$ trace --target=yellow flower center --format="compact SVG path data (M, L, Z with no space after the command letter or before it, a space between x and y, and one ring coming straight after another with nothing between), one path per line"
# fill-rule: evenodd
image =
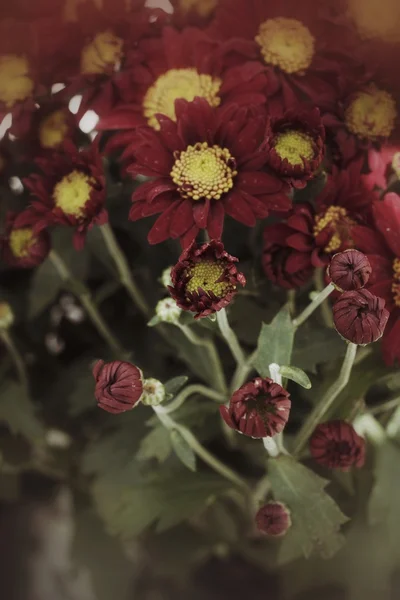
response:
M400 307L400 259L396 258L393 263L393 280L392 289L394 300L396 306Z
M374 85L370 85L368 90L359 92L356 97L347 108L345 112L345 122L348 130L360 138L366 138L373 141L381 137L389 137L394 128L397 115L396 103L392 95L385 91L379 89Z
M170 175L173 181L177 186L182 196L197 201L203 199L210 199L218 200L233 187L233 180L237 173L235 160L227 149L215 145L211 147L205 142L188 147L185 151L181 152L175 163Z
M223 276L225 269L223 261L217 261L205 260L195 264L187 270L186 275L191 277L186 286L186 292L192 293L197 292L199 288L200 288L207 293L211 293L220 298L225 296L228 292L234 290L234 286L227 282L218 280Z
M13 255L18 258L23 258L29 256L30 250L36 239L31 228L22 228L11 231L9 238L9 246Z
M22 101L29 97L33 92L34 84L32 80L29 76L29 64L27 59L23 56L9 55L0 56L0 101L4 103L8 108L12 108L18 101Z
M302 132L293 130L284 132L277 135L274 145L275 151L282 160L286 159L292 166L303 165L304 161L308 161L314 159L314 146L312 137Z
M396 176L400 179L400 152L396 152L393 157L392 162L392 168Z
M123 58L123 47L124 43L122 39L113 34L111 31L107 30L96 35L93 40L84 47L81 57L81 70L82 74L102 74L113 70L117 70Z
M65 214L74 216L78 218L84 216L84 208L90 197L95 180L79 170L75 170L63 177L61 181L56 184L53 193L53 198L56 206L62 210Z
M67 116L67 112L61 109L50 114L43 119L39 127L39 140L42 147L47 148L54 148L60 145L64 140L68 131Z
M356 225L356 222L349 217L345 208L338 206L330 206L322 215L318 215L315 217L315 221L313 233L315 238L316 237L325 230L331 235L329 242L323 249L325 253L330 253L352 247L354 245L350 235L350 230L352 226Z
M196 96L204 98L211 106L216 107L220 104L220 98L218 94L222 83L220 79L212 77L206 74L199 74L196 69L190 68L184 68L182 69L172 69L161 75L148 90L143 101L143 112L148 121L149 125L155 129L159 129L159 124L155 116L157 113L163 114L174 120L176 119L175 110L175 100L183 98L188 101L193 101Z
M262 55L266 64L277 66L287 73L291 74L296 73L301 73L309 67L312 61L314 54L315 39L307 27L299 21L295 19L280 17L264 21L260 26L258 34L254 39L260 47Z
M219 0L180 0L180 7L183 12L187 13L193 9L199 16L204 17L208 17L213 13L217 6Z

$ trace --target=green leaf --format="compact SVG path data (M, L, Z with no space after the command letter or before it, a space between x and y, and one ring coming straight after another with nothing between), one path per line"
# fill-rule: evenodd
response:
M42 425L36 415L36 409L23 387L16 383L9 383L6 387L1 389L0 398L0 422L4 421L13 434L20 434L32 441L36 442L42 438L44 434L44 430Z
M187 382L189 378L186 376L178 376L166 382L164 385L166 393L173 396L177 394L186 383Z
M308 372L317 373L317 366L344 356L346 349L346 345L334 329L322 328L318 323L308 321L300 327L296 333L291 363Z
M301 369L296 367L288 366L280 366L280 373L283 377L291 380L303 387L307 389L311 389L312 385L310 380L306 373Z
M259 337L256 356L253 363L259 374L263 377L269 377L269 366L271 363L284 364L290 364L295 331L290 314L289 308L286 304L275 317L269 325L263 323Z
M281 565L303 555L307 558L316 552L324 558L328 558L332 556L340 549L344 542L344 538L340 532L340 526L348 520L333 500L324 490L328 482L289 456L281 456L275 459L270 459L268 463L268 471L274 496L276 500L283 502L290 509L292 520L292 526L281 542L278 561Z
M188 469L192 471L196 471L196 456L193 450L182 436L179 431L173 429L170 433L171 444L176 455L180 460Z
M142 439L137 455L137 459L141 461L155 459L160 463L164 462L170 456L172 449L169 432L165 427L161 425L157 427L154 427L146 437Z
M161 323L161 320L159 316L155 315L154 315L147 324L148 327L153 327Z

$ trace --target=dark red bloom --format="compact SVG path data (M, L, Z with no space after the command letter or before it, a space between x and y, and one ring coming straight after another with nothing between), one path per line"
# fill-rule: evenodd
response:
M269 378L257 377L239 388L231 397L229 407L221 406L220 411L222 417L228 426L245 435L255 438L262 438L280 433L285 426L288 419L291 405L290 395L286 390Z
M124 85L120 90L122 101L110 115L100 120L98 128L124 130L147 124L159 130L158 113L175 120L175 101L180 98L191 102L196 97L203 97L213 108L231 102L239 105L264 104L266 99L265 91L267 84L265 69L260 63L245 61L235 67L229 64L229 45L211 39L201 30L194 28L187 28L180 32L166 26L160 39L145 39L139 47L142 58L142 67L129 70L130 82L123 81ZM112 139L112 146L117 147L119 138L124 139L124 133Z
M31 203L32 207L37 214L37 227L57 224L69 226L75 228L74 244L77 249L82 249L87 231L95 224L102 225L108 221L108 214L104 206L105 200L105 179L101 159L95 142L88 150L80 151L70 143L65 143L62 152L54 152L51 156L35 161L43 173L33 174L24 182L36 198Z
M270 501L259 509L255 518L258 530L264 534L274 537L280 537L286 534L291 525L291 519L290 512L284 504L280 502Z
M370 263L366 255L359 251L354 249L350 249L334 255L328 268L328 276L340 291L344 291L357 290L363 288L367 283L371 274L372 270Z
M268 92L271 111L279 113L282 106L289 108L306 97L312 100L316 106L323 98L331 98L340 84L344 61L340 53L341 28L337 26L333 29L331 23L321 17L321 3L314 0L305 0L301 2L294 0L283 0L276 2L269 0L220 0L210 32L215 38L230 40L232 48L247 58L260 60L267 68L269 84Z
M8 212L6 218L5 231L0 241L2 258L9 266L24 268L32 268L42 263L48 255L50 248L50 238L48 234L45 230L39 230L34 227L37 221L37 216L32 210L28 209L20 213Z
M357 224L370 222L373 199L377 198L373 193L363 187L360 172L360 164L354 163L345 171L333 170L323 190L316 198L315 207L310 202L294 204L293 208L283 223L268 225L264 231L263 265L266 275L275 283L289 289L303 284L311 277L315 268L326 267L335 253L356 246L352 237L352 228Z
M294 188L303 188L310 179L314 177L324 157L324 146L325 134L318 109L303 109L299 107L287 111L281 118L272 119L267 136L267 147L269 151L268 163L270 167L289 182Z
M381 338L385 329L389 317L389 313L385 306L385 300L372 294L368 290L362 289L361 290L344 292L335 303L333 307L333 318L336 329L341 336L352 343L359 345L365 345L376 341Z
M375 202L373 206L375 229L360 226L354 228L353 234L355 242L358 248L367 254L372 268L372 273L367 286L372 293L381 297L386 301L386 307L390 313L390 318L383 337L382 348L384 360L388 364L393 364L396 359L400 362L400 238L399 234L400 228L400 196L394 193L390 193L381 201Z
M384 191L395 181L400 179L400 144L395 145L384 145L378 150L370 149L368 153L368 167L369 173L363 176L363 180L365 185L368 189L373 190L377 188Z
M147 238L152 245L170 238L180 238L183 247L190 245L201 229L206 229L211 239L220 239L226 214L252 228L258 219L264 218L272 211L287 211L292 204L286 194L288 186L274 175L263 171L268 154L262 147L266 128L266 115L260 107L239 107L231 105L214 110L205 99L197 98L191 103L181 100L176 101L177 123L159 114L160 132L148 127L136 130L124 154L127 159L132 157L133 163L128 169L133 176L140 174L153 178L136 189L132 198L134 204L129 214L132 221L161 212Z
M142 372L134 365L127 362L117 361L106 363L102 360L98 360L93 369L93 374L96 382L95 391L95 396L99 407L113 414L118 414L132 409L139 403L143 390Z
M323 423L317 426L310 439L310 447L311 455L318 464L333 469L349 470L353 466L359 468L363 466L365 461L365 440L357 434L351 424L340 420L334 420L332 421Z
M205 317L220 310L228 305L236 294L238 285L244 286L246 282L244 275L237 270L236 264L239 260L226 252L221 242L213 240L200 246L193 245L184 251L178 262L171 271L172 286L168 287L170 293L180 308L197 313L194 318Z

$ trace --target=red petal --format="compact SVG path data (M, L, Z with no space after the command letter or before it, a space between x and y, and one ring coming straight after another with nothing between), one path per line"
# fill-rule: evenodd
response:
M235 219L244 224L251 227L255 225L256 219L253 212L247 202L242 197L239 192L232 192L224 201L224 206L225 212Z
M351 236L358 249L368 254L375 254L383 256L390 256L390 251L381 235L369 228L364 226L354 226L351 230Z
M171 222L175 215L176 208L181 204L181 200L172 203L169 209L163 212L154 224L148 235L148 239L149 243L153 245L164 241L170 237L170 226Z
M183 200L178 207L171 223L170 230L171 237L176 238L181 236L190 228L193 223L193 203L189 200Z
M384 201L375 202L373 208L376 225L386 240L388 244L396 256L400 256L400 196L394 193L390 193L385 196Z
M207 230L211 239L220 239L222 235L223 229L225 212L223 203L219 201L212 203L208 217Z

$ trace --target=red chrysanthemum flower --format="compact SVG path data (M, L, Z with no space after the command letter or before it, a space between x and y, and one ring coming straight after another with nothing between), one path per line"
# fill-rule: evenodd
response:
M284 178L295 188L303 188L310 179L314 177L324 157L324 147L325 133L318 109L304 109L300 108L288 110L281 118L272 119L267 136L267 147L269 151L268 162L271 168Z
M83 94L77 115L79 119L89 109L94 111L100 116L105 115L121 101L120 92L131 81L127 73L131 69L140 69L141 56L137 51L137 44L142 39L158 35L161 25L166 19L165 13L161 10L145 8L145 0L132 0L128 3L124 0L102 0L102 7L97 7L95 2L87 1L75 4L72 11L67 11L67 17L71 26L69 53L65 58L71 65L69 82L62 94L66 95Z
M6 219L4 235L0 238L1 251L2 259L9 265L13 267L28 268L32 268L42 263L48 255L50 248L50 238L48 234L45 230L39 230L34 227L37 221L37 216L32 210L28 209L20 213L8 212Z
M234 50L250 59L257 59L267 66L271 109L280 112L282 104L287 108L305 97L310 98L316 105L322 98L331 98L340 82L343 69L343 58L337 54L340 50L340 27L335 27L333 32L331 23L321 17L321 3L311 0L300 2L296 0L284 0L277 2L270 0L220 0L216 12L216 16L209 32L218 39L229 39Z
M353 235L358 248L366 253L371 264L372 272L367 287L372 293L381 297L386 301L386 307L390 313L390 318L383 337L382 348L384 359L387 364L393 364L396 359L400 362L400 238L399 234L400 228L400 196L394 193L390 193L381 201L375 202L373 206L374 220L376 229L358 226L354 228Z
M177 123L162 115L158 117L160 128L159 132L147 127L138 129L133 135L124 155L125 159L132 157L134 161L128 170L134 176L140 174L154 178L137 188L132 197L134 203L129 216L134 221L153 214L162 213L149 233L148 240L152 245L170 238L180 238L184 248L194 240L201 229L206 229L211 239L220 239L223 228L225 213L249 227L254 226L257 219L264 218L272 211L287 211L291 206L287 184L275 176L262 170L266 163L268 154L262 147L266 129L266 115L260 107L239 107L232 105L214 110L203 98L197 98L191 103L181 100L176 101Z
M368 189L373 190L377 188L380 190L386 190L392 183L400 178L400 144L396 145L384 145L378 150L370 149L367 157L369 173L363 176L363 182Z
M96 381L95 392L95 396L99 407L108 412L114 414L119 414L132 409L139 404L143 391L143 384L142 373L139 368L130 363L121 361L115 361L108 363L98 360L93 369L93 375Z
M289 289L305 283L312 275L314 268L327 266L332 256L336 253L355 246L352 236L352 228L357 224L368 223L375 195L363 187L360 175L360 165L354 163L345 171L333 170L323 190L316 199L316 207L309 203L295 204L284 223L268 225L264 231L263 264L266 275L275 283Z
M206 26L213 17L218 4L219 0L170 0L173 9L172 20L173 24L180 28L186 27L188 25L201 27L202 26Z
M183 252L178 262L171 271L172 286L168 287L170 293L180 308L197 313L194 318L205 317L220 310L228 305L236 294L238 285L244 286L246 282L244 275L237 270L236 264L239 260L226 252L222 243L218 241L213 240L198 247L193 245Z
M327 274L330 279L339 291L344 291L357 290L363 288L367 283L371 274L372 270L370 263L366 255L359 251L354 249L348 249L333 256L331 261L328 267Z
M77 249L82 249L87 231L95 224L101 225L108 221L108 214L104 206L105 202L105 179L101 159L95 142L88 150L80 151L70 143L65 143L62 152L56 152L47 158L43 158L36 161L42 172L41 174L34 174L27 178L24 182L36 198L31 203L32 207L37 214L37 227L59 224L75 228L74 244Z
M292 523L289 509L281 502L271 501L259 509L255 518L258 530L263 534L274 537L280 537L286 534Z
M157 115L162 113L175 121L175 101L180 98L191 102L196 97L203 97L213 108L230 102L243 105L265 103L265 91L267 83L265 69L260 63L244 61L239 65L232 67L227 64L228 45L211 39L201 30L194 28L187 28L180 32L166 26L161 38L144 40L138 47L143 59L139 68L134 68L129 72L131 79L128 86L124 80L124 87L120 89L122 100L121 105L107 117L99 121L98 128L124 130L147 124L159 130ZM113 146L117 145L117 140L113 140Z
M257 377L239 388L232 396L229 403L229 407L225 406L220 407L221 416L229 427L245 435L255 438L262 438L280 433L285 426L288 419L291 406L290 395L286 390L269 378Z
M351 424L340 420L336 420L320 424L316 428L310 439L310 451L312 456L317 463L331 469L340 469L347 472L352 466L359 468L363 466L365 461L365 440L357 434Z

